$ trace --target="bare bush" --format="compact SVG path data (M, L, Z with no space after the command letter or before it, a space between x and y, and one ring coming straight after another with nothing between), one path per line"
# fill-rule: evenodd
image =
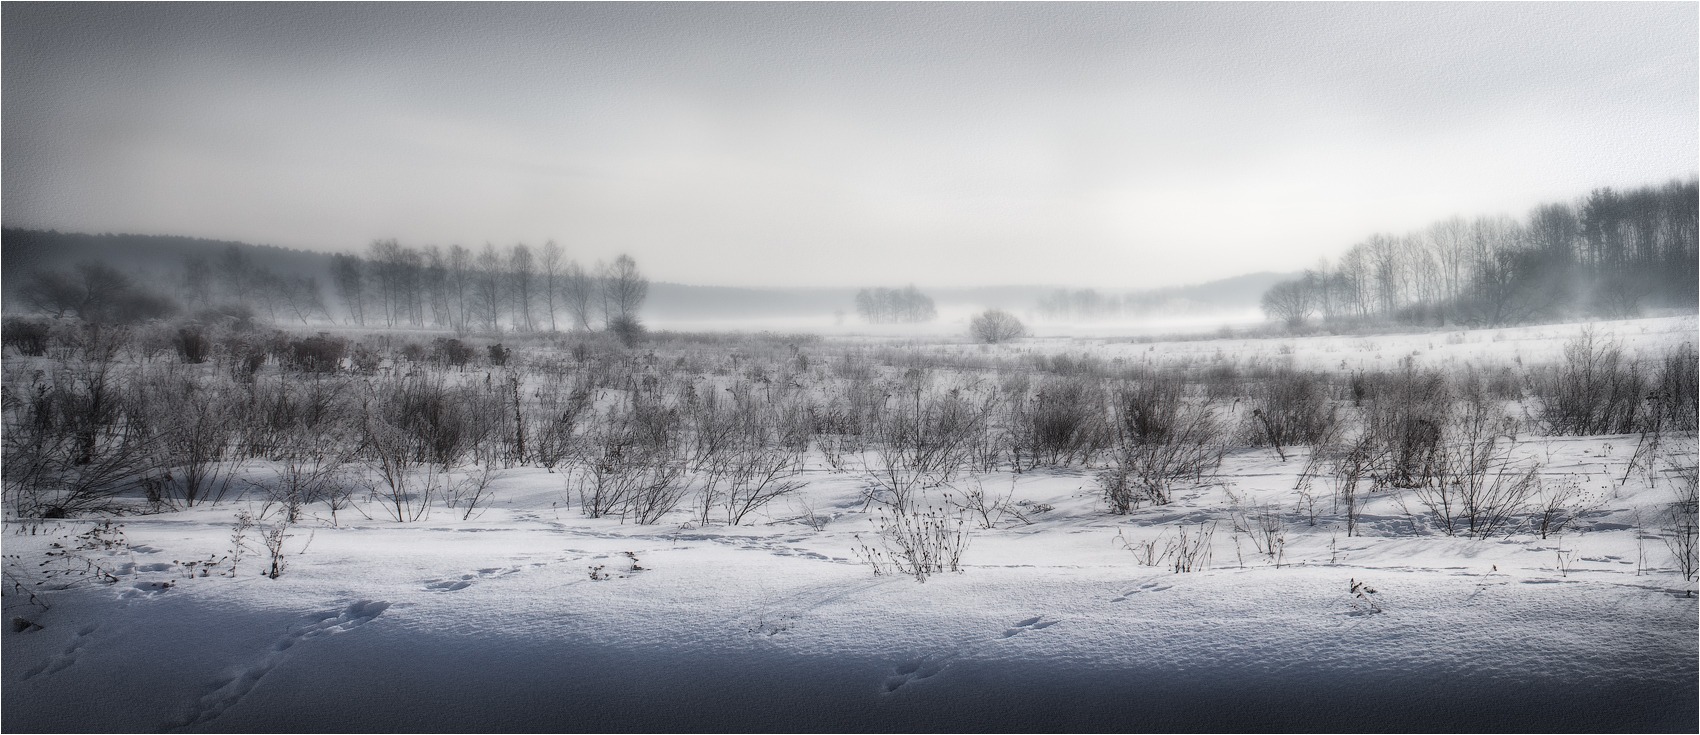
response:
M1030 400L1017 404L1013 421L1016 428L1015 450L1017 457L1026 456L1030 466L1072 464L1077 461L1086 462L1108 443L1110 428L1105 420L1105 399L1103 387L1089 378L1056 378L1044 382Z
M687 463L683 456L682 423L677 412L662 405L655 399L633 392L628 401L608 408L587 434L574 472L569 473L568 483L578 496L582 512L593 519L617 514L622 520L630 518L641 524L655 523L679 505L688 494Z
M1564 364L1537 373L1531 377L1531 390L1539 402L1537 414L1550 434L1579 436L1635 432L1647 385L1639 370L1625 358L1616 341L1599 337L1590 326L1564 345Z
M1697 413L1700 409L1700 354L1693 343L1685 343L1679 347L1672 349L1662 356L1653 383L1652 399L1656 404L1653 411L1662 430L1693 432L1697 430Z
M1528 500L1540 490L1539 463L1532 461L1518 463L1512 459L1516 442L1507 432L1507 418L1490 414L1468 412L1458 425L1457 436L1446 444L1435 486L1448 494L1457 518L1440 518L1449 534L1457 531L1456 522L1463 522L1466 534L1478 538L1486 538L1505 528L1524 511Z
M1216 526L1214 522L1204 523L1200 522L1196 530L1189 532L1184 524L1177 527L1175 538L1168 543L1165 555L1172 560L1172 568L1175 573L1184 573L1204 570L1209 568L1213 552L1213 536Z
M260 535L268 556L269 566L263 575L274 580L282 576L287 566L287 558L285 550L285 543L293 536L289 533L290 523L286 518L277 522L260 526Z
M1032 512L1030 503L1026 506L1013 501L1015 481L1012 477L1010 489L1001 495L987 493L980 479L975 477L957 489L960 497L952 496L951 502L978 519L979 527L983 529L994 529L1007 517L1028 525L1034 522L1027 517Z
M237 465L232 456L242 417L236 408L242 404L228 386L186 378L167 380L152 386L147 409L154 417L152 444L158 453L158 471L144 478L143 483L151 500L173 507L191 507L204 502L219 503L232 483Z
M1267 505L1263 505L1249 511L1236 507L1232 515L1233 528L1236 533L1243 534L1250 538L1257 553L1266 556L1277 568L1283 564L1286 541L1286 522L1277 509Z
M1174 489L1183 483L1203 484L1220 464L1225 448L1221 440L1222 430L1209 400L1183 401L1175 384L1169 383L1167 387L1156 389L1138 384L1120 390L1117 446L1109 469L1099 474L1097 480L1112 513L1126 514L1143 502L1159 505L1167 504L1172 498Z
M68 356L68 362L48 370L30 370L26 381L19 371L7 370L4 398L4 428L0 444L5 449L0 474L4 484L7 509L19 518L61 518L108 508L117 494L132 487L154 467L155 458L146 424L147 413L118 388L122 381L110 361L84 362Z
M353 427L341 422L323 421L312 423L300 430L292 433L277 464L277 479L270 492L270 499L284 506L287 519L291 524L300 520L307 506L321 502L327 503L333 514L343 505L349 493L345 473L349 462L354 458L361 439Z
M975 315L970 322L970 333L977 340L984 343L995 344L1026 336L1026 328L1014 315L999 309L991 309Z
M1179 374L1147 371L1137 379L1122 382L1115 391L1116 406L1119 410L1117 430L1122 443L1150 443L1163 441L1174 431L1185 400L1185 382Z
M398 425L398 419L409 414L395 411L398 405L390 395L368 395L363 402L360 427L365 465L379 481L370 485L372 496L379 501L379 507L395 522L411 522L428 518L435 494L440 490L441 481L439 465L422 452L415 433L404 425Z
M965 466L974 447L984 436L997 401L996 394L977 397L965 391L954 390L938 394L927 389L924 376L911 377L902 394L891 398L873 424L872 448L873 462L865 464L863 469L872 482L866 499L894 506L908 505L920 490L948 482Z
M858 534L858 554L873 568L875 575L893 573L912 577L921 583L934 574L961 571L961 558L970 541L965 511L951 509L948 501L939 505L905 503L881 507L873 521L877 546L871 545Z
M1386 463L1381 481L1394 487L1409 488L1428 484L1436 474L1444 431L1449 423L1453 398L1446 377L1439 372L1419 371L1407 367L1399 371L1361 378L1368 387L1363 398L1365 431L1383 447Z
M1685 449L1673 452L1668 457L1670 476L1676 490L1676 499L1665 507L1662 517L1664 527L1664 541L1685 580L1695 580L1700 569L1700 469L1696 465L1691 443Z
M720 495L727 525L740 525L752 513L761 509L773 501L802 489L807 483L793 479L801 470L801 460L797 455L787 451L770 447L755 447L742 450L731 458L723 475L724 490Z
M44 356L47 350L51 331L49 322L8 317L0 325L0 344L15 349L21 356Z
M341 361L348 353L348 344L346 340L321 334L317 336L284 341L280 346L278 357L280 365L289 370L314 373L335 373L341 368Z
M1251 393L1252 412L1247 417L1246 435L1254 446L1273 446L1285 461L1285 446L1314 445L1326 438L1337 419L1336 413L1329 404L1325 383L1321 375L1282 368L1254 387Z
M537 402L531 406L529 419L535 427L533 442L533 455L539 464L551 470L573 454L575 433L584 417L591 411L592 393L582 382L560 374L544 373L534 395Z
M1166 531L1156 536L1136 540L1126 538L1119 529L1116 540L1125 549L1133 553L1136 562L1144 566L1153 567L1161 565L1168 557L1172 549L1166 541Z
M1365 481L1374 482L1374 478L1386 461L1385 450L1371 432L1363 431L1348 441L1335 445L1317 447L1315 451L1326 464L1332 486L1335 511L1344 513L1348 536L1357 535Z
M491 485L500 475L492 465L485 464L471 472L460 480L447 483L444 490L444 503L449 509L458 511L462 520L470 520L479 514L480 507L487 507L492 498Z
M1584 491L1578 479L1572 475L1553 481L1543 482L1535 504L1535 530L1542 539L1554 538L1559 536L1586 511L1596 505L1598 500L1595 496Z

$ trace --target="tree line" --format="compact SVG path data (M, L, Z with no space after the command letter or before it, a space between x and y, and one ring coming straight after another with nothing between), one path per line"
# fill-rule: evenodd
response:
M1448 219L1407 235L1376 234L1353 246L1333 266L1326 263L1269 289L1261 303L1266 314L1296 327L1315 315L1326 321L1390 321L1414 324L1465 324L1496 325L1567 316L1631 317L1650 307L1695 308L1700 296L1695 277L1700 268L1697 246L1700 230L1700 186L1692 179L1621 191L1601 187L1575 203L1549 203L1536 206L1523 221L1504 216Z
M14 299L27 311L103 323L137 322L186 315L193 320L298 321L303 324L343 321L358 326L449 329L459 333L474 331L542 331L608 329L628 338L642 329L639 313L650 284L628 254L585 270L551 240L536 252L522 243L502 251L489 244L478 254L460 246L413 248L392 240L374 241L364 254L334 254L326 276L342 309L334 309L324 294L321 279L308 274L280 273L255 262L248 250L231 244L214 254L194 253L184 256L176 276L148 281L130 275L99 257L90 257L66 268L33 270L18 286Z
M933 299L920 292L915 286L911 285L901 289L878 288L862 289L854 296L857 315L869 323L921 323L935 320L937 313Z
M88 322L130 323L169 318L186 312L197 318L233 318L247 321L262 315L270 321L299 320L304 326L315 319L331 320L318 279L305 275L281 273L255 263L246 250L230 245L214 256L199 253L185 258L178 279L146 283L107 262L93 258L80 261L66 269L37 269L18 286L17 299L27 310L55 317L74 317Z
M638 315L650 285L629 255L621 255L610 263L599 263L588 270L564 255L562 248L551 240L536 251L521 243L503 251L488 244L477 254L463 246L411 248L389 239L373 242L365 255L337 254L332 263L332 282L350 323L391 327L444 328L459 332L475 330L498 331L505 325L516 331L590 330L598 326L618 331L640 327Z

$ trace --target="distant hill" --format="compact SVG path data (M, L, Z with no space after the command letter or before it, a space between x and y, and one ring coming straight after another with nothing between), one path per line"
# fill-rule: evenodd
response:
M0 231L0 288L8 295L34 270L64 269L86 259L110 263L141 281L171 292L182 277L185 260L198 256L214 261L233 247L244 254L253 265L283 275L307 276L320 280L327 298L334 301L330 282L331 254L247 243L176 236L73 233L9 228ZM826 317L841 309L853 318L856 288L743 288L653 282L644 309L647 318L671 321L704 321L791 317ZM1257 273L1193 285L1149 290L1103 290L1099 292L1155 313L1194 314L1255 309L1263 292L1276 282L1295 276L1291 273ZM1053 286L1000 286L957 288L932 288L916 284L942 308L1001 308L1024 314L1060 289Z
M1272 286L1281 281L1298 277L1302 273L1296 272L1261 272L1216 280L1194 285L1130 292L1130 297L1155 303L1192 304L1211 310L1241 310L1258 308L1263 294Z

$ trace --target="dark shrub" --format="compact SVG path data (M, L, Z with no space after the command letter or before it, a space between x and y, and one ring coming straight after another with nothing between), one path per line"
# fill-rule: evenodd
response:
M326 373L336 373L340 368L340 363L347 351L347 341L322 334L314 337L289 341L284 352L284 364L287 369L303 372Z
M1079 459L1086 460L1105 444L1106 426L1103 390L1096 381L1085 378L1051 379L1040 386L1034 397L1018 410L1016 417L1020 442L1029 458L1036 463L1067 464Z
M46 353L50 334L50 325L45 322L11 318L5 319L0 329L0 340L6 346L16 349L22 356L41 356Z
M1329 403L1324 379L1319 374L1280 367L1252 389L1251 411L1247 420L1246 434L1253 445L1282 447L1298 445L1311 445L1324 441L1335 424L1336 415Z
M1117 405L1120 410L1120 429L1124 441L1139 444L1164 441L1174 428L1184 395L1185 383L1178 374L1163 375L1152 372L1120 385L1116 392Z
M1438 372L1407 369L1397 372L1363 377L1366 430L1386 453L1390 465L1388 481L1398 487L1415 487L1426 484L1437 472L1441 442L1450 418L1453 395L1445 376ZM1472 395L1485 396L1485 387L1472 376Z
M622 344L628 347L635 346L645 333L645 328L637 318L632 316L624 316L612 319L608 325L608 330L618 338Z
M191 364L199 364L205 362L212 350L212 341L207 335L204 329L197 325L187 325L178 330L174 345L183 362Z
M376 371L381 365L383 359L380 352L366 345L355 345L350 354L351 368L357 372L368 373Z
M449 338L439 338L434 341L432 358L444 366L457 367L462 367L469 363L474 355L474 349L457 339Z

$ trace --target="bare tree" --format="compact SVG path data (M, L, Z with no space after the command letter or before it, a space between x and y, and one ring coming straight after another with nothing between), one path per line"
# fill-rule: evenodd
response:
M358 255L338 254L333 256L332 268L333 279L350 319L360 326L365 326L365 312L366 294L364 278L364 263Z
M622 254L611 264L602 269L600 281L602 290L604 314L609 321L635 319L639 309L646 298L649 284L639 271L634 260L628 255Z
M447 326L454 327L451 296L451 287L448 264L441 249L434 244L423 249L423 266L421 274L421 282L430 310L433 323L439 327Z
M19 291L20 300L27 309L57 317L75 314L79 309L83 301L83 292L75 278L69 274L57 271L37 271L30 282L24 284Z
M564 307L573 320L575 330L590 330L593 298L597 290L592 278L575 262L569 261L565 267L561 279L561 299Z
M1263 311L1270 317L1283 320L1290 327L1299 327L1314 310L1315 304L1315 289L1308 278L1277 283L1264 294L1261 303Z
M562 252L560 247L554 240L548 240L542 247L540 260L542 279L542 291L549 323L549 329L552 333L557 331L556 317L558 292L560 283Z
M330 316L322 295L321 284L317 279L305 275L279 277L274 281L281 303L304 325L309 324L309 317L322 316L329 322Z
M369 245L367 262L376 300L381 308L386 326L396 326L399 317L400 265L400 244L395 240L377 240Z
M458 333L467 331L469 322L469 310L472 304L470 297L473 290L473 274L472 255L467 249L459 245L452 245L449 250L446 261L448 288L452 305L451 327Z
M502 299L503 276L501 259L492 244L487 243L483 251L477 258L477 289L476 300L480 315L487 328L492 331L498 330Z
M81 319L91 321L105 320L134 288L130 278L111 266L95 261L85 261L76 265L71 273L52 271L38 272L33 280L20 288L20 295L25 307L56 316L73 315Z
M516 330L522 327L527 331L535 331L532 308L532 285L535 269L535 259L529 247L522 243L513 246L508 261L512 286L510 295L513 300L514 324Z
M251 291L251 277L254 269L248 254L237 245L232 244L224 250L217 264L217 269L226 290L225 297L236 303L247 304Z
M1430 226L1429 242L1434 252L1441 276L1444 303L1454 303L1461 297L1466 285L1465 273L1468 226L1462 218L1456 217Z
M211 296L213 276L211 264L203 254L197 254L185 257L182 293L185 303L194 306L206 307L211 305Z

